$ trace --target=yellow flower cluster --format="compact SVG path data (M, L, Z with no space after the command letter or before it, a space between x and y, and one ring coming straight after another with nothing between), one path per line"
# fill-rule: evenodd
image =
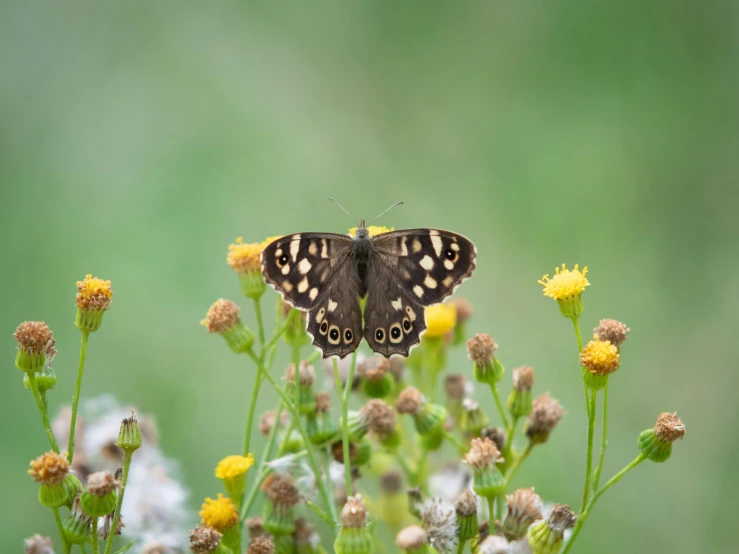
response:
M229 480L238 478L246 474L249 469L254 463L253 455L249 452L248 456L234 455L223 458L218 464L215 471L216 477L222 480Z
M610 341L601 341L596 334L592 339L583 349L580 356L581 364L591 373L595 375L607 375L617 370L620 364L620 358L618 350Z
M545 296L558 300L568 300L579 296L590 283L588 281L586 277L588 270L586 266L581 273L577 263L572 270L567 270L565 264L562 264L561 268L556 268L554 276L550 278L548 274L543 276L538 282L544 287L543 292Z
M228 529L237 524L239 517L234 504L231 499L219 493L216 499L206 498L201 507L200 515L203 525L222 531Z
M428 307L425 311L426 317L427 330L425 336L427 338L438 338L444 336L455 327L457 320L457 311L453 305L444 303Z
M83 281L77 281L78 292L76 296L76 303L80 309L93 311L106 310L110 304L113 292L111 288L111 282L108 280L103 280L93 276L88 273Z

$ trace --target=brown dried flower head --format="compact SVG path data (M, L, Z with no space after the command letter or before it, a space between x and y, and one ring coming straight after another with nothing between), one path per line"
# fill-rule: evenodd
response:
M53 340L51 331L47 325L43 322L31 321L25 321L20 324L13 335L17 342L19 349L29 354L39 354L46 351L48 343Z
M428 544L428 536L425 530L420 525L412 525L403 529L397 534L395 542L399 549L406 551L415 551L420 549L424 546Z
M421 393L417 388L408 386L400 394L396 402L396 408L399 413L415 415L419 412L425 403L425 399Z
M547 520L547 524L551 530L561 537L564 535L564 531L574 526L577 520L577 516L570 507L564 504L554 504L551 512Z
M201 322L209 332L220 334L232 328L239 323L240 308L234 302L224 299L220 299L212 304L207 313L205 318Z
M360 494L348 498L341 512L340 518L342 527L347 528L360 528L366 526L367 512L366 506Z
M274 554L275 550L275 545L272 538L267 536L262 536L254 539L250 540L247 551L247 554Z
M400 473L396 471L388 471L380 476L379 483L380 490L385 493L394 494L400 492L402 487L402 477Z
M449 400L463 400L465 396L466 392L467 378L462 374L453 373L448 375L445 380L445 388L446 394Z
M512 377L513 381L513 387L519 391L529 391L533 387L534 381L534 369L528 366L524 365L515 369L514 368Z
M293 478L288 476L272 473L265 480L261 487L270 502L276 506L288 508L295 506L300 502L300 493L294 482Z
M360 409L360 417L366 417L369 425L369 429L382 437L395 430L396 417L395 413L391 407L384 401L380 399L371 399Z
M468 356L471 361L481 368L489 366L493 363L495 351L497 350L498 346L489 334L476 334L473 338L468 340L467 344Z
M460 297L456 297L451 300L448 303L454 307L456 311L456 318L458 324L463 325L467 322L473 313L473 309L471 304L464 298Z
M598 336L601 341L608 341L617 348L619 348L627 338L630 329L623 323L613 319L602 319L599 324L594 330L594 334Z
M316 413L326 413L330 411L331 404L331 400L330 395L326 392L320 392L315 395L316 401Z
M481 438L487 437L494 442L499 451L504 451L505 449L507 437L506 431L501 427L485 427L481 432Z
M654 429L655 434L660 441L670 443L683 438L686 431L685 426L676 413L663 412L658 417L656 425Z
M314 526L304 518L300 517L295 520L295 529L293 536L297 546L302 546L310 544L312 540L316 537L316 531Z
M263 536L269 536L269 532L265 529L262 517L253 517L245 519L245 524L247 528L249 538L252 539Z
M61 483L67 476L69 472L70 466L64 453L60 454L50 451L29 462L32 468L28 470L29 475L38 483L50 486Z
M195 554L208 554L215 551L219 546L221 542L222 534L213 528L198 525L190 532L189 539L189 546L191 551Z
M87 484L87 488L92 495L100 497L106 496L115 490L120 487L120 482L108 471L101 471L92 474L88 477Z
M529 439L535 443L539 443L546 442L551 432L566 413L557 400L551 397L547 392L533 399L532 410L528 417L526 427L526 433Z
M471 441L471 446L463 461L474 469L478 471L489 468L500 462L504 461L500 452L493 441L488 438L476 438Z
M260 433L265 436L269 435L272 428L275 425L277 410L269 410L261 416L259 425ZM280 429L286 428L289 424L289 413L286 411L282 411L280 417L278 427Z
M54 554L53 543L49 537L43 537L38 534L24 540L25 554Z
M463 517L468 517L477 513L477 497L473 491L467 488L455 501L455 509L458 516Z
M308 387L312 387L315 382L316 375L314 366L310 365L304 360L299 363L298 377L300 386ZM293 363L288 366L285 377L288 382L294 383L295 379L295 364Z
M99 526L98 534L100 538L107 541L110 538L113 517L113 513L104 516L102 525ZM169 548L157 541L153 541L152 543L148 543L142 550L142 554L157 554L160 552L169 552ZM120 536L125 525L122 514L119 514L119 518L116 526L115 535Z

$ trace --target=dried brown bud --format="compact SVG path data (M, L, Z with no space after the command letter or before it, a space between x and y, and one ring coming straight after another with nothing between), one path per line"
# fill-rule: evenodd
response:
M414 387L406 387L400 394L396 402L396 408L399 413L404 414L417 414L421 409L425 403L425 399L418 389Z
M684 424L676 414L676 413L671 414L663 411L658 417L656 425L654 429L655 434L660 441L671 443L678 439L682 439L686 431Z
M445 380L445 390L449 400L463 400L465 396L466 392L467 378L461 374L449 374Z
M467 346L469 359L476 364L480 368L488 366L493 363L495 351L497 350L498 346L490 335L486 334L478 334L468 341Z
M528 417L526 427L526 434L531 441L537 444L546 442L551 432L565 414L565 411L557 400L553 398L547 393L534 398L532 405L532 411Z
M340 516L341 526L345 528L361 528L366 524L367 514L366 506L360 494L348 498L346 503L343 508Z
M247 554L274 554L275 550L275 545L271 537L263 536L250 540L247 551Z
M53 543L49 537L43 537L37 534L24 540L25 550L25 554L54 554Z
M501 530L508 540L518 540L524 537L529 526L535 521L543 518L542 513L543 503L540 497L535 493L533 488L519 489L506 496L507 510L507 514Z
M20 324L13 335L17 342L19 349L29 354L39 354L46 351L47 346L52 339L52 334L50 329L44 322L30 321L25 321Z
M275 424L277 410L271 410L261 415L259 427L260 431L264 436L268 436L272 428ZM285 411L281 412L278 429L283 429L287 427L290 421L288 412Z
M264 527L263 520L261 517L252 517L246 519L245 522L248 532L249 538L252 539L263 536L269 536L269 534Z
M331 403L330 395L325 392L320 392L315 395L316 399L316 413L326 413L330 411Z
M213 528L198 525L190 532L189 539L189 546L191 551L195 554L208 554L215 551L220 546L222 534Z
M630 330L625 324L613 319L603 319L594 330L594 334L598 336L601 341L608 341L618 349L625 341Z
M477 497L473 491L467 488L455 501L455 508L456 512L459 517L468 517L477 513Z
M264 481L261 488L270 502L277 506L290 507L297 505L300 501L300 493L293 480L292 477L271 473Z
M120 481L116 480L112 474L108 471L101 471L92 474L88 477L87 486L88 489L91 494L99 497L106 496L115 490L120 487Z
M558 534L562 538L564 531L574 526L577 520L577 516L566 504L554 504L551 512L547 520L547 524L551 530Z
M488 438L476 439L472 439L470 449L465 456L464 462L478 471L487 468L491 467L495 464L503 461L500 452L493 441Z
M519 391L528 391L533 387L534 381L534 369L528 366L524 365L513 370L513 387Z
M418 525L412 525L401 530L396 537L395 543L400 550L414 552L419 550L423 547L428 544L428 536L425 530Z
M300 386L308 387L312 387L315 381L315 371L314 367L309 365L306 361L301 361L299 367L299 382ZM295 377L295 364L290 364L287 369L285 377L288 382L294 383Z
M240 308L231 300L220 299L212 304L207 313L205 319L201 322L210 333L222 333L232 328L239 322Z
M396 417L395 413L387 403L380 399L371 399L360 409L360 417L366 417L369 425L369 429L382 437L395 430Z

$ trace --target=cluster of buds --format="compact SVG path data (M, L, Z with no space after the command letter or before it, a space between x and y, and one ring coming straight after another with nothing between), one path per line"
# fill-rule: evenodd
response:
M425 401L426 400L419 390L414 387L407 387L401 393L396 402L396 410L402 414L409 414L413 419L416 430L420 436L425 450L435 450L439 448L443 439L443 426L447 417L447 411L443 406Z

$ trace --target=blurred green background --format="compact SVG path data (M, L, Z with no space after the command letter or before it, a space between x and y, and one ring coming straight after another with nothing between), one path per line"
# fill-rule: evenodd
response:
M80 336L73 324L75 281L89 272L112 280L116 296L101 330L91 338L83 396L108 392L157 416L166 453L179 459L195 505L220 489L212 470L218 459L240 449L252 369L198 325L207 308L218 296L239 300L249 323L254 319L225 260L227 245L242 234L247 241L295 231L343 231L354 224L325 198L333 195L358 217L370 218L396 200L406 201L379 222L397 227L434 226L461 232L478 243L478 272L459 292L476 307L470 330L493 333L508 368L525 363L537 368L537 391L551 391L570 411L548 445L535 452L516 480L548 499L578 505L581 493L586 423L572 328L535 281L561 263L589 265L591 285L585 295L584 330L605 316L623 320L633 329L611 388L611 437L606 477L635 456L637 432L652 426L659 411L678 411L689 431L666 465L644 464L601 500L582 536L576 552L736 552L733 491L737 486L737 318L738 224L737 3L640 0L597 4L580 2L366 2L362 3L146 2L4 2L0 4L0 267L6 371L2 373L0 481L5 496L0 536L16 545L34 532L53 533L53 519L35 502L36 486L25 474L27 463L47 446L34 405L13 365L15 326L24 319L45 319L57 336L59 387L50 397L52 409L71 399ZM451 360L452 369L471 371L461 350ZM275 397L263 394L259 409L271 407Z

